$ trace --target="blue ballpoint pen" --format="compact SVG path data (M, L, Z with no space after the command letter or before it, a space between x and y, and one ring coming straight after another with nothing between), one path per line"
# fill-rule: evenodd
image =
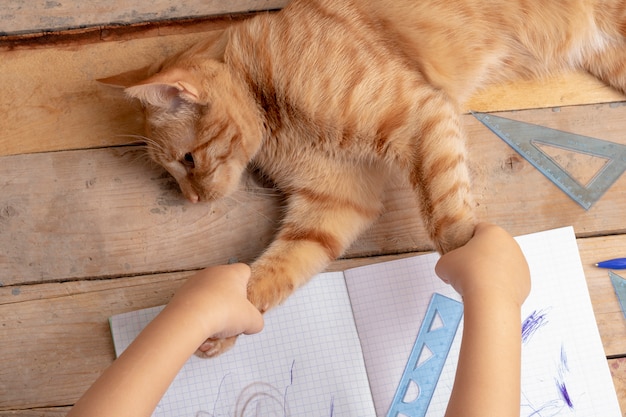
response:
M598 267L609 269L626 269L626 258L617 258L615 259L608 260L601 262L594 264Z

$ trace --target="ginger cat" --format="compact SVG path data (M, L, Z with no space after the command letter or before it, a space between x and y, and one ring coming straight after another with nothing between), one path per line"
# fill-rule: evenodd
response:
M584 69L624 93L626 89L626 0L419 0L295 0L279 13L261 14L237 24L154 67L102 80L109 83L125 85L127 94L143 102L146 114L149 155L176 178L185 197L192 202L217 200L234 191L246 166L260 169L287 197L287 210L274 242L253 264L248 298L263 312L273 308L343 252L381 213L381 196L390 170L401 170L414 188L426 227L438 251L445 252L464 244L472 236L475 220L466 160L465 140L459 117L459 105L484 84L520 77L534 77L569 69ZM227 349L235 340L216 340L203 345L204 355L213 356Z

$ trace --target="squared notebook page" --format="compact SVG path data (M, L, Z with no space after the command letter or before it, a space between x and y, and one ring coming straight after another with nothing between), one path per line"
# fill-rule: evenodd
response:
M519 237L517 239L524 252L531 270L532 286L531 292L522 309L523 328L522 361L522 383L521 416L565 416L620 417L621 413L594 314L573 228L568 227Z
M594 316L573 229L568 227L519 237L517 239L528 261L531 272L532 290L522 309L522 318L524 322L522 364L522 393L521 416L561 416L616 417L621 416L618 403ZM434 273L434 266L438 258L437 253L344 271L346 278L378 416L385 416L402 375L432 294L436 292L460 300L454 291L438 279ZM426 415L430 417L443 416L452 387L462 332L462 323L459 327Z
M153 416L198 416L202 417L235 416L316 416L374 417L375 414L361 350L342 273L325 273L317 276L293 295L282 305L265 314L265 329L257 335L241 336L233 348L217 358L201 359L194 356L187 362L161 401ZM126 348L139 332L160 311L158 307L114 316L110 321L117 355Z
M458 301L462 300L451 287L440 280L434 275L434 267L439 257L436 253L409 258L351 269L344 272L363 351L364 358L369 378L377 416L381 417L386 415L403 373L433 293L438 293ZM456 361L449 358L458 358L462 328L462 322L459 327L426 415L430 417L443 416L449 398L456 369Z

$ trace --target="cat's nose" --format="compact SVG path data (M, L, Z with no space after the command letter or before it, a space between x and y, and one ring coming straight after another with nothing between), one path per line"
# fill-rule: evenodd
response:
M199 196L198 194L194 192L190 192L186 197L188 200L189 201L194 204L198 202L199 200Z

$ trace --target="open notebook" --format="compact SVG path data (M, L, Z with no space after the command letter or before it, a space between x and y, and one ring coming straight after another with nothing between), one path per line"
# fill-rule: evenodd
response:
M436 277L433 269L439 255L431 254L332 273L321 273L279 307L267 313L265 329L260 334L240 337L234 348L216 359L190 358L158 406L153 416L330 416L443 416L452 386L460 343L462 320L455 307L460 300L456 293ZM532 291L523 308L522 416L562 416L617 417L621 414L596 325L574 234L571 227L517 237L528 260L532 278ZM157 307L111 317L111 326L118 356L161 308ZM453 308L450 312L436 306L435 300L441 300Z

